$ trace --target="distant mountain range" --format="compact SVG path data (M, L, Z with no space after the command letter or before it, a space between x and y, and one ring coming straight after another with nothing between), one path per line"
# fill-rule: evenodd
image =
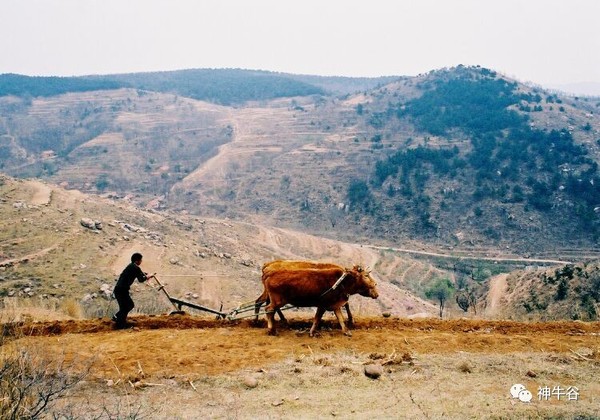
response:
M0 96L11 95L36 97L41 96L46 97L71 92L82 92L98 90L112 90L122 88L130 88L165 93L172 93L191 98L226 105L237 104L254 100L267 100L284 97L304 96L316 94L347 94L363 90L369 90L401 78L397 76L370 78L328 77L290 74L261 71L234 69L192 69L188 70L75 77L33 77L14 74L0 74Z

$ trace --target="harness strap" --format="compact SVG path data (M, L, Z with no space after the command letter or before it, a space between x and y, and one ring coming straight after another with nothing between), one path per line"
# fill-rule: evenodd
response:
M320 295L320 297L321 297L334 290L338 287L345 278L346 277L348 273L345 271L341 276L334 284L333 286Z

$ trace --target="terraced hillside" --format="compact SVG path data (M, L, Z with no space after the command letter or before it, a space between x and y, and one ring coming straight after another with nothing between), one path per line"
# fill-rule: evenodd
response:
M227 109L173 96L124 89L116 91L89 92L36 99L30 102L4 97L4 106L11 109L24 107L25 112L15 112L10 119L3 119L5 129L4 140L21 139L29 149L19 151L5 145L4 153L10 156L9 171L23 175L45 177L69 187L98 192L115 191L123 195L127 192L142 194L146 197L164 194L167 186L176 182L200 163L215 154L217 146L228 141L231 131L226 121L221 121L227 114Z
M314 236L298 231L255 224L177 214L164 211L142 211L125 198L101 198L37 181L26 181L3 177L1 182L0 293L5 308L25 307L27 312L39 307L49 309L62 307L64 315L102 316L113 310L106 290L112 290L116 278L133 252L143 252L145 271L157 273L173 296L192 300L208 307L228 310L255 299L262 291L260 272L262 264L273 259L301 259L336 262L348 266L358 263L371 267L378 282L381 297L377 300L352 297L354 311L360 314L378 314L386 312L403 317L419 317L437 315L439 301L426 298L427 291L440 279L449 278L458 294L468 288L476 294L476 306L466 313L459 309L451 295L444 316L466 316L473 313L490 318L507 317L517 319L572 319L574 313L559 308L579 308L581 319L596 319L589 311L598 306L594 296L585 291L595 283L594 261L575 265L562 261L515 257L510 255L471 256L450 250L427 248L413 242L400 250L366 243L350 243ZM144 285L136 285L138 308L142 313L162 313L170 308L168 300L156 290ZM515 272L508 277L511 288L496 285L496 276L519 268L527 270ZM570 266L574 273L589 273L573 280L549 273L568 271ZM554 299L560 282L572 282L560 299ZM81 226L84 219L100 222L101 229L92 229ZM72 313L71 309L80 305L83 310ZM556 308L547 302L556 302Z
M168 202L175 208L197 204L202 212L205 205L216 214L231 216L257 215L263 219L297 228L321 229L332 228L338 218L342 216L347 184L357 171L365 171L374 163L368 152L368 144L353 141L366 135L357 129L352 108L345 109L334 103L316 104L311 102L292 105L288 102L280 102L265 108L246 108L231 114L233 131L232 142L221 148L218 155L173 187Z
M288 228L345 241L367 242L398 248L412 241L480 256L500 254L555 260L577 260L600 256L596 241L600 233L600 178L597 170L600 159L598 103L594 98L573 98L522 84L487 69L459 67L398 80L381 87L339 97L326 94L280 99L248 101L230 106L222 106L165 93L128 89L75 93L35 98L0 97L0 165L9 175L40 177L81 191L131 198L137 205Z
M100 198L42 182L1 177L0 182L0 359L3 363L2 388L3 401L16 401L7 393L20 387L19 372L26 371L34 381L21 409L52 392L46 412L56 417L76 415L183 418L192 416L253 418L263 416L330 416L433 417L554 417L593 418L598 416L598 322L569 321L525 322L480 319L516 317L514 296L546 278L543 302L558 291L562 280L570 287L560 307L573 307L574 289L597 272L598 263L515 273L492 278L477 315L465 314L451 304L445 316L454 319L436 320L437 306L415 296L438 276L454 276L455 271L445 271L405 255L409 252L426 252L418 249L399 252L320 238L287 229L139 209L125 199ZM304 258L371 264L378 279L379 300L351 297L356 325L351 338L342 335L332 316L328 314L316 339L307 335L313 311L290 311L290 325L280 325L278 338L266 335L264 320L215 320L213 315L191 310L185 315L163 315L171 309L160 292L140 285L133 290L138 312L131 317L134 329L114 332L109 316L116 308L103 292L103 284L110 284L135 250L144 253L143 269L157 273L172 295L217 309L222 304L225 311L256 297L259 291L260 262L275 258ZM509 393L515 384L521 384L534 395L528 404ZM84 217L101 222L101 229L89 229L80 224ZM576 390L573 399L555 397L558 388ZM536 309L530 316L549 316L550 306L542 312ZM548 399L540 390L548 388ZM340 392L349 398L339 401Z

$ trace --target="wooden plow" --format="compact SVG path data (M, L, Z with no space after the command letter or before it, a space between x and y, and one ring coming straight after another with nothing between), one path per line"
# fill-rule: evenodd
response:
M152 277L158 285L158 288L153 288L163 292L171 304L174 306L175 310L169 313L170 315L179 314L184 314L183 307L189 307L197 310L211 313L217 315L217 319L225 319L232 321L257 316L266 315L266 311L264 308L264 302L260 303L258 313L254 313L256 306L256 302L254 301L241 304L229 312L222 312L222 304L219 310L212 309L201 305L170 296L165 287L154 274ZM279 309L282 310L287 310L293 308L293 305L287 305ZM247 313L251 311L253 313Z
M190 307L194 309L207 312L212 313L217 315L217 319L225 319L228 314L221 311L222 309L222 304L220 310L215 310L195 303L189 302L176 298L171 297L165 288L165 287L158 279L155 274L153 277L158 285L158 290L162 291L176 310L171 312L170 315L177 314L183 314L184 312L181 307L185 306Z

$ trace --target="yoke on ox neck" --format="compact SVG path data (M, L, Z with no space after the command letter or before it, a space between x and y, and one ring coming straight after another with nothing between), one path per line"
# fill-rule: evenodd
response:
M337 280L331 288L327 290L322 294L321 293L321 297L330 292L336 289L346 277L348 275L348 271L344 271L340 278Z

